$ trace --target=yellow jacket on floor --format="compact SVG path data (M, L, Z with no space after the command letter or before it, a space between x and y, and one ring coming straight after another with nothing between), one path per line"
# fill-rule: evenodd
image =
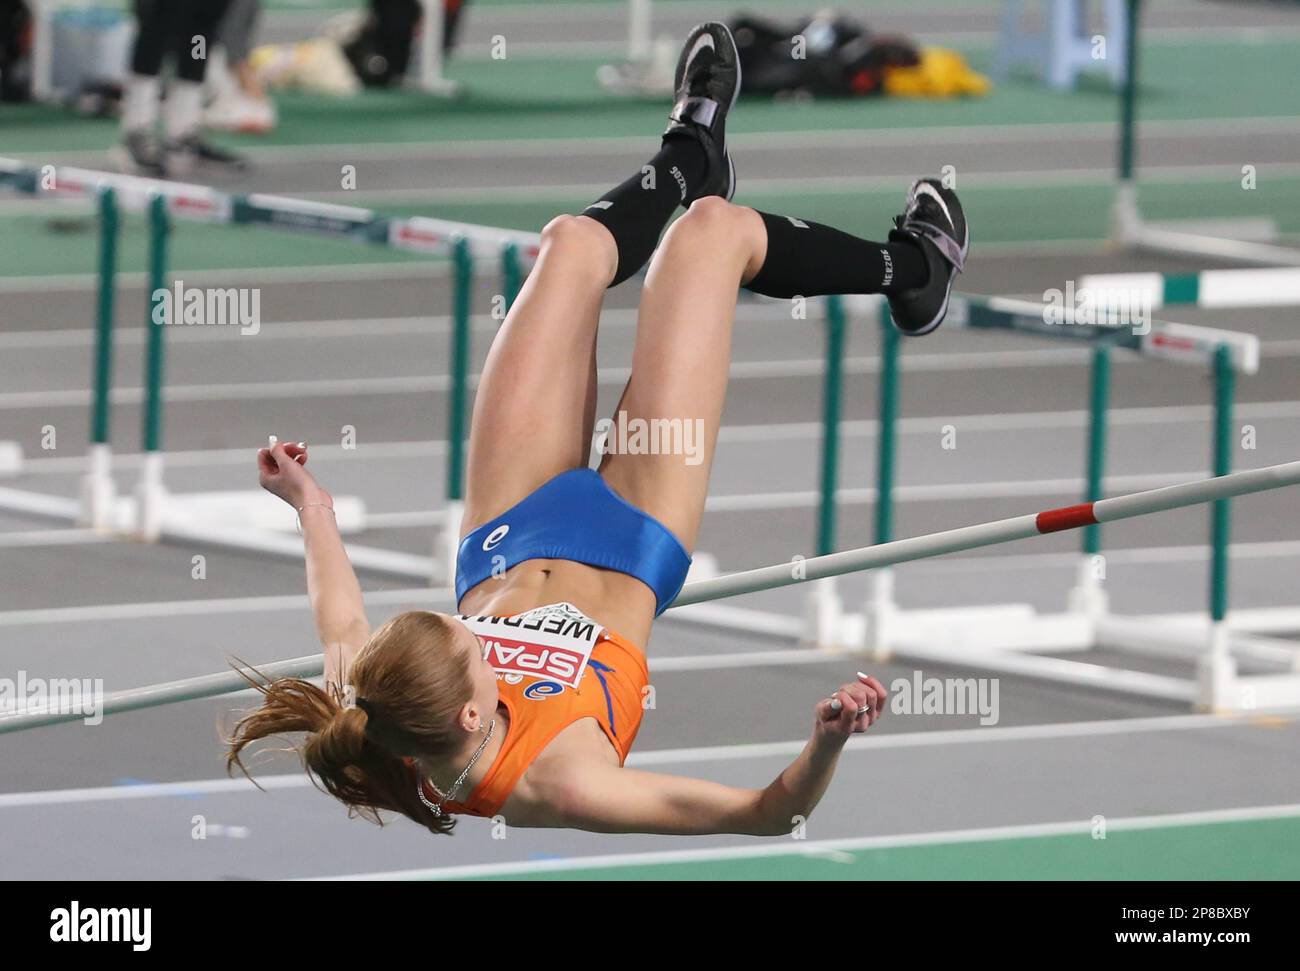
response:
M971 69L961 54L952 50L934 47L923 47L920 52L920 63L912 67L886 67L884 74L884 91L887 95L910 97L949 97L967 95L985 95L991 88L991 82L987 77Z

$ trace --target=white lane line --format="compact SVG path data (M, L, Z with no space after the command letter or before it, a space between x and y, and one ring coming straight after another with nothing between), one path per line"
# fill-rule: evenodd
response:
M893 495L896 501L905 503L981 499L1021 498L1079 493L1087 483L1083 477L1070 478L975 481L921 485L894 486ZM708 496L704 509L711 513L729 513L814 508L820 505L821 495L817 489ZM1107 477L1107 489L1121 492L1143 490L1205 477L1209 472L1203 469L1193 472L1117 475ZM440 521L440 514L434 510L409 510L369 513L366 518L368 528L385 529L430 526ZM875 487L836 489L836 502L840 505L861 505L875 503L878 491Z
M203 268L176 267L172 275L183 274L187 283L229 286L243 282L263 286L301 282L322 283L385 281L409 279L439 279L449 276L449 263L444 260L411 260L380 262L271 267ZM982 242L980 253L982 266L1001 258L1011 259L1048 254L1082 256L1105 255L1106 241L1093 238ZM98 286L98 278L93 272L23 276L0 276L0 293L27 293L44 294L57 291L92 291ZM116 278L119 290L143 290L148 279L143 273L119 272ZM1277 242L1285 242L1290 238L1284 233Z
M87 529L52 529L50 530L20 531L0 533L0 548L57 546L107 542L113 541L115 537Z
M450 316L443 314L433 314L426 316L369 318L344 318L286 321L264 321L257 335L258 340L335 339L370 340L377 336L387 337L422 336L444 337L450 333ZM23 331L0 333L0 347L15 350L67 349L71 347L95 347L97 332L90 328L72 329ZM762 323L790 324L789 307L781 303L747 301L737 306L736 323L741 326L751 326ZM228 327L176 327L168 333L168 343L175 345L204 344L228 342L239 344L237 329ZM637 312L635 307L608 307L602 310L600 325L602 334L610 329L631 329L635 327ZM115 345L141 346L146 342L145 328L125 326L114 332ZM484 334L496 334L502 323L488 314L476 314L471 317L471 327Z
M1193 26L1142 27L1142 43L1144 47L1182 46L1190 40L1202 40L1206 30L1213 29L1217 42L1230 42L1244 45L1269 44L1300 38L1300 27L1272 25L1268 27L1236 26L1197 27ZM624 39L596 40L519 40L510 47L510 57L543 61L564 57L603 58L613 62L625 60L627 44ZM924 31L926 44L959 49L965 53L991 50L999 44L999 29L989 26L973 26L967 29ZM474 41L457 47L457 60L476 63L491 60L497 55L495 44ZM880 13L873 9L872 16L879 19Z
M472 185L383 189L361 192L338 190L310 194L304 198L323 203L343 202L372 208L390 204L451 203L495 204L504 202L584 199L596 196L608 188L606 183L591 182L541 185ZM897 172L859 176L838 175L764 178L746 177L745 195L835 195L899 191L900 181L908 175L901 167ZM1114 183L1113 161L1092 167L1022 171L963 169L963 187L968 190L1013 187L1030 189L1047 187L1109 185ZM1203 164L1143 166L1140 178L1142 184L1181 184L1191 182L1222 182L1233 173L1240 177L1239 163ZM1260 163L1260 169L1276 180L1300 179L1300 165L1285 163Z
M896 486L893 491L894 500L901 502L950 501L954 499L1028 497L1078 492L1086 483L1081 477L1055 479L949 483L945 484ZM705 511L717 513L812 508L820 504L821 496L818 490L792 490L781 492L711 496L706 499ZM1194 473L1145 474L1107 477L1107 487L1119 491L1133 491L1155 488L1206 476L1205 470ZM858 505L875 503L877 493L875 487L837 489L835 495L837 505Z
M353 874L311 879L332 880L419 880L458 879L662 864L703 863L730 860L830 854L833 862L843 862L835 857L850 851L927 846L1092 833L1095 824L1090 820L1072 820L1060 822L870 837L860 837L802 842L785 840L777 844L756 842L741 846L599 855L552 860L521 861ZM1282 804L1111 819L1107 821L1108 832L1129 831L1289 818L1300 815L1300 804Z
M1251 717L1204 714L1169 716L1024 726L943 730L871 737L858 736L846 743L845 752L858 753L897 748L944 747L956 744L1000 743L1242 727L1254 727ZM31 806L156 798L168 798L257 791L246 779L239 777L180 782L11 793L0 794L0 810ZM631 754L627 764L634 767L728 761L796 755L806 746L806 740L784 742L673 749ZM304 772L258 776L263 788L292 789L310 787L311 781Z
M278 267L196 268L175 267L171 275L183 274L187 283L198 286L209 282L226 286L243 282L265 286L277 284L387 281L407 279L437 279L449 276L449 264L443 260L400 259L359 263L320 264ZM98 287L98 276L93 272L24 276L0 276L0 294L29 292L43 294L55 291L80 291ZM118 290L143 290L147 283L147 275L141 272L119 272L115 278Z
M935 434L943 424L959 422L963 432L1010 432L1028 430L1052 430L1087 427L1090 416L1084 409L1009 413L956 414L899 418L896 430L902 434ZM312 446L315 462L359 458L367 460L441 457L447 453L445 440L409 440L366 444L353 451L322 444ZM718 441L723 444L770 443L782 441L820 441L823 428L821 422L789 422L773 424L729 425L722 427ZM1126 426L1207 423L1213 419L1213 408L1199 405L1178 405L1108 409L1107 416L1110 427ZM248 458L247 448L167 451L166 461L168 468L201 468L224 465L246 465ZM1300 401L1270 401L1239 404L1234 410L1237 418L1258 421L1300 417ZM24 471L34 474L78 474L86 472L87 457L81 455L61 457L36 456L24 461ZM879 429L875 420L846 420L841 423L842 438L875 438ZM114 453L113 461L115 468L137 468L143 459L143 452Z
M0 611L0 626L19 626L197 616L231 613L309 609L311 604L305 595L221 598L125 603ZM452 595L440 588L417 587L364 592L365 602L375 605L397 605L411 603L447 608L452 605Z
M1054 567L1078 570L1080 559L1079 552L1033 553L938 559L903 564L896 568L902 571L926 573L985 573L1002 570L1038 570ZM1194 563L1208 560L1211 552L1208 546L1198 545L1174 546L1107 550L1104 557L1109 565L1144 565L1158 563ZM1234 561L1300 557L1300 541L1275 541L1233 544L1231 554Z
M311 606L305 594L126 603L0 611L0 627L168 618L181 615L190 616L306 610ZM898 567L911 573L985 572L1010 569L1039 570L1050 567L1077 569L1080 554L1072 552L1054 553L1030 553L1015 555L958 557L950 560L919 561ZM1199 562L1208 559L1209 549L1202 545L1175 546L1108 550L1105 557L1111 565L1161 563ZM413 603L445 608L452 606L451 594L440 589L420 587L365 592L366 603L379 606ZM1300 540L1233 544L1233 560L1257 560L1300 556ZM651 655L657 665L668 659Z
M959 744L985 744L1211 729L1230 727L1254 727L1250 717L1213 714L1193 714L1066 723L927 731L893 735L855 736L846 744L844 751L858 753L883 749L941 747ZM807 745L805 740L676 749L632 754L627 763L636 767L688 763L727 761L797 755Z
M202 402L255 399L263 400L442 393L450 387L450 377L445 375L415 375L393 377L316 379L174 385L164 388L164 402ZM902 373L934 373L1014 368L1077 366L1091 360L1091 350L1080 348L939 353L906 357L901 362ZM797 377L821 377L825 362L817 358L785 361L733 361L729 373L730 380L758 380ZM91 392L87 389L0 393L0 410L84 406L90 404ZM843 373L848 376L878 374L879 358L860 356L844 359ZM598 381L601 386L623 386L631 376L632 367L600 368ZM1300 339L1271 342L1267 347L1267 358L1300 356ZM116 388L111 396L114 404L133 405L143 401L143 387ZM1122 355L1115 360L1116 365L1150 364L1139 355ZM482 375L476 372L468 377L468 386L475 389Z
M414 317L358 318L263 322L257 337L259 342L268 340L333 339L370 340L376 337L434 336L445 337L450 331L450 317L444 314ZM0 333L0 348L18 350L67 349L73 347L94 347L97 333L89 327L54 331L46 330ZM172 345L239 343L234 329L217 327L174 328L167 336ZM602 331L609 323L619 328L632 327L635 323L635 309L613 308L602 311L601 323ZM117 346L139 346L145 343L145 329L127 326L115 332L114 339ZM471 325L478 332L493 334L500 328L500 322L485 314L476 314L471 319ZM789 320L789 311L773 315L774 319ZM759 309L758 304L745 304L738 315L739 321L745 308Z
M1076 123L1042 122L859 129L811 129L804 131L739 133L728 135L733 147L747 151L778 150L805 151L821 148L875 148L883 145L904 146L947 144L1040 144L1044 142L1094 142L1115 137L1114 121ZM353 161L379 161L512 158L552 159L563 155L591 156L598 153L621 156L642 151L647 143L643 135L556 137L423 142L417 141L254 147L247 150L252 160L276 163L320 163L341 156ZM1237 139L1250 134L1300 134L1300 119L1291 115L1205 119L1171 119L1142 121L1140 145L1156 139L1194 136L1201 139ZM103 161L103 150L43 153L38 160L30 153L17 153L34 164L49 162Z

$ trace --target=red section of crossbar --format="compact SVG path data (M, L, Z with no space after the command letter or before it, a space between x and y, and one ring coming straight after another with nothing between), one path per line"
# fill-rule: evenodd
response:
M1099 524L1094 513L1094 504L1090 502L1041 512L1036 516L1036 526L1040 533L1048 533Z

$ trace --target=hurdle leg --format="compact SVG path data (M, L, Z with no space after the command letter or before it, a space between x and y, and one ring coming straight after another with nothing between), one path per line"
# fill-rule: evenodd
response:
M151 200L148 213L150 240L149 261L149 298L146 303L147 310L146 327L145 394L142 431L143 458L140 477L136 489L136 516L135 531L138 538L147 541L156 541L161 533L165 495L163 483L163 459L161 450L162 392L166 321L173 320L178 308L173 305L171 316L158 313L163 299L157 295L166 291L166 265L169 224L166 199L156 193Z
M459 531L464 513L465 445L468 410L468 373L472 331L471 308L474 266L470 241L462 236L454 243L451 345L451 378L449 391L445 503L439 526L435 528L432 584L454 584L456 559L459 542Z
M1087 491L1084 502L1094 502L1103 498L1103 489L1110 379L1110 348L1100 344L1093 352L1090 403L1090 419L1088 443ZM1085 615L1093 623L1108 611L1108 596L1104 589L1105 561L1101 551L1100 525L1090 525L1083 529L1082 554L1075 585L1068 598L1069 612Z
M1229 546L1230 540L1230 500L1220 499L1211 503L1211 561L1209 619L1209 640L1198 667L1199 705L1207 710L1240 709L1249 702L1236 692L1237 664L1230 651L1231 632L1228 623ZM1213 470L1216 477L1229 476L1232 470L1233 422L1233 400L1235 389L1235 376L1230 349L1221 344L1216 351L1214 363L1215 393L1215 422Z
M877 488L875 512L875 542L882 545L893 539L893 499L899 378L899 360L901 336L892 323L888 302L883 300L879 303L879 322L881 337L881 359L878 392L877 443ZM897 636L901 614L894 597L895 584L893 570L883 569L868 575L869 593L863 609L863 647L881 661L888 657Z
M651 55L652 7L651 0L629 0L628 11L628 60L634 63L648 61Z
M99 256L96 337L90 441L88 451L88 470L80 485L81 524L101 532L113 528L116 491L111 472L110 432L115 283L119 229L116 193L111 187L104 187L99 194Z
M823 388L823 431L820 478L820 497L816 547L817 555L824 555L835 550L836 514L842 386L842 366L846 325L844 302L840 296L829 296L825 302L826 348ZM826 578L813 584L806 599L807 639L812 646L833 646L839 644L843 605L837 592L835 578Z

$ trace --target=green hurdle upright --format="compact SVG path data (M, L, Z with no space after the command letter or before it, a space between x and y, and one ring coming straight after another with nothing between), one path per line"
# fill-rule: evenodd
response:
M112 528L115 490L111 472L111 399L117 254L120 229L117 196L113 187L102 187L98 194L98 271L96 311L96 342L92 375L92 409L88 450L88 469L81 486L81 522L98 531Z
M842 388L843 354L846 323L842 297L831 296L826 299L826 355L823 388L823 429L821 463L820 496L816 544L817 556L835 552L836 509Z
M468 411L468 371L471 339L471 306L474 264L469 240L461 236L454 244L451 343L451 392L448 414L448 452L446 494L448 501L463 501L464 475L464 443Z
M470 239L460 235L455 241L452 250L453 287L451 312L450 378L449 387L445 505L440 526L435 529L432 584L449 583L454 580L459 529L464 508L465 442L469 410L468 391L468 374L472 335L472 294L474 274L474 261ZM503 254L503 268L507 257ZM514 299L507 293L507 301Z
M518 246L513 243L507 243L502 247L501 256L501 267L504 303L506 313L512 307L522 287L524 277Z
M170 227L166 198L154 193L148 207L149 258L144 377L145 382L142 421L142 466L136 492L137 504L136 532L139 538L152 541L160 536L164 498L163 457L161 449L165 331L179 309L173 306L170 314L162 313L166 299L167 255Z
M1111 377L1111 344L1103 340L1092 349L1087 440L1086 447L1086 479L1083 502L1095 502L1104 498L1104 486ZM1071 609L1095 617L1108 610L1108 599L1104 589L1105 570L1099 568L1103 563L1101 525L1089 525L1082 530L1081 552L1083 556L1075 586L1069 597Z
M825 555L836 550L836 542L840 433L843 389L843 362L847 325L845 304L843 296L831 295L824 302L825 326L825 356L823 376L822 427L819 492L816 532L814 539L816 555ZM842 611L842 603L836 591L835 577L829 577L815 582L808 596L812 623L811 642L818 644L832 643L836 638Z
M1216 351L1214 364L1215 386L1215 420L1213 470L1215 477L1231 474L1234 433L1233 409L1235 392L1235 371L1228 346L1220 346ZM1223 499L1213 502L1211 510L1211 536L1212 550L1210 588L1210 613L1212 621L1217 624L1226 620L1228 609L1230 522L1230 500Z

